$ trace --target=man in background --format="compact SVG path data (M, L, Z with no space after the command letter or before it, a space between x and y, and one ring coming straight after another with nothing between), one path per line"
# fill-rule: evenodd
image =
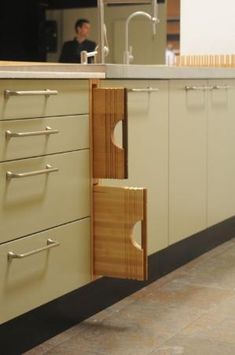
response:
M81 63L81 52L85 50L85 51L90 52L94 51L96 47L96 43L87 39L89 35L90 31L90 22L86 19L80 19L76 21L75 25L75 29L76 35L74 39L70 41L64 42L63 46L59 60L59 62L64 63ZM92 58L88 58L88 62L90 63L92 62Z

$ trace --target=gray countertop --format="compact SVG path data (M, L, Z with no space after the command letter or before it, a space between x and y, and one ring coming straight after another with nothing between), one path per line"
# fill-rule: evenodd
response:
M225 78L230 79L235 78L235 68L198 67L179 67L160 65L141 65L103 64L91 64L87 65L75 64L45 63L34 63L12 62L0 62L0 78L36 79L84 79L157 79L214 79Z
M123 78L130 79L206 79L231 78L235 78L235 68L227 68L205 67L179 67L160 65L120 65L106 64L105 69L106 78L115 79L119 79Z

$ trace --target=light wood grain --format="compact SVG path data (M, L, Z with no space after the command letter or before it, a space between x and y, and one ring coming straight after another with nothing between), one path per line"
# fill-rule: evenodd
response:
M111 187L95 185L93 189L94 194L93 198L94 204L94 274L99 275L130 279L145 280L147 277L147 253L146 230L146 189L140 188L133 188ZM134 225L141 220L142 226L141 246L134 241L133 231Z
M93 178L113 178L120 179L127 178L127 96L126 89L122 88L93 88L93 97L92 110L93 122L92 126L93 136ZM123 121L123 148L114 144L114 130L116 125L119 121Z

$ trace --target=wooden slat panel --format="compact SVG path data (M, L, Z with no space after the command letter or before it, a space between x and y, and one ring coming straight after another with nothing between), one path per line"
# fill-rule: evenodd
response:
M93 122L92 126L93 134L93 178L111 178L120 179L127 178L127 96L126 89L122 88L93 88L93 97L92 114ZM114 134L114 128L119 121L123 121L123 148L115 145L113 140Z
M145 280L147 277L147 252L146 229L146 189L140 188L126 188L101 186L95 185L93 190L94 194L94 271L95 275L99 275L130 279ZM134 226L138 221L142 221L142 227L141 246L135 242L132 234Z

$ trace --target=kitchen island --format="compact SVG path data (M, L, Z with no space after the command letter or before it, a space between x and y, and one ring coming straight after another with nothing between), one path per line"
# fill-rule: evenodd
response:
M53 318L65 317L67 327L115 302L215 246L234 236L235 187L235 165L233 161L235 130L234 116L235 110L235 69L215 68L186 68L159 66L87 65L24 63L0 63L1 92L0 97L1 106L0 135L2 144L0 152L2 185L1 192L0 232L1 292L1 320L0 339L6 343L11 334L26 325L35 344L64 329L63 321L51 333L37 331L37 317L47 313ZM147 209L149 277L145 282L100 278L94 281L93 262L93 224L89 224L93 217L93 199L88 188L98 181L93 179L90 167L93 148L91 136L92 115L92 88L127 88L128 128L128 179L100 179L102 185L147 187ZM40 172L35 183L31 178L21 179L21 174L30 170ZM21 139L13 133L41 132L40 141L35 141L35 134ZM36 254L33 264L31 255L21 258L22 255L45 247L52 250ZM122 133L117 125L114 140L122 146ZM8 256L13 246L19 260ZM62 245L66 245L66 253L57 251L60 247L54 241ZM36 307L40 307L17 319L13 318ZM135 230L140 245L138 224ZM22 351L27 348L21 339L21 347ZM39 97L32 94L35 89L39 92ZM12 178L9 172L16 174L19 178ZM41 334L38 341L35 334ZM56 131L64 132L60 136Z

